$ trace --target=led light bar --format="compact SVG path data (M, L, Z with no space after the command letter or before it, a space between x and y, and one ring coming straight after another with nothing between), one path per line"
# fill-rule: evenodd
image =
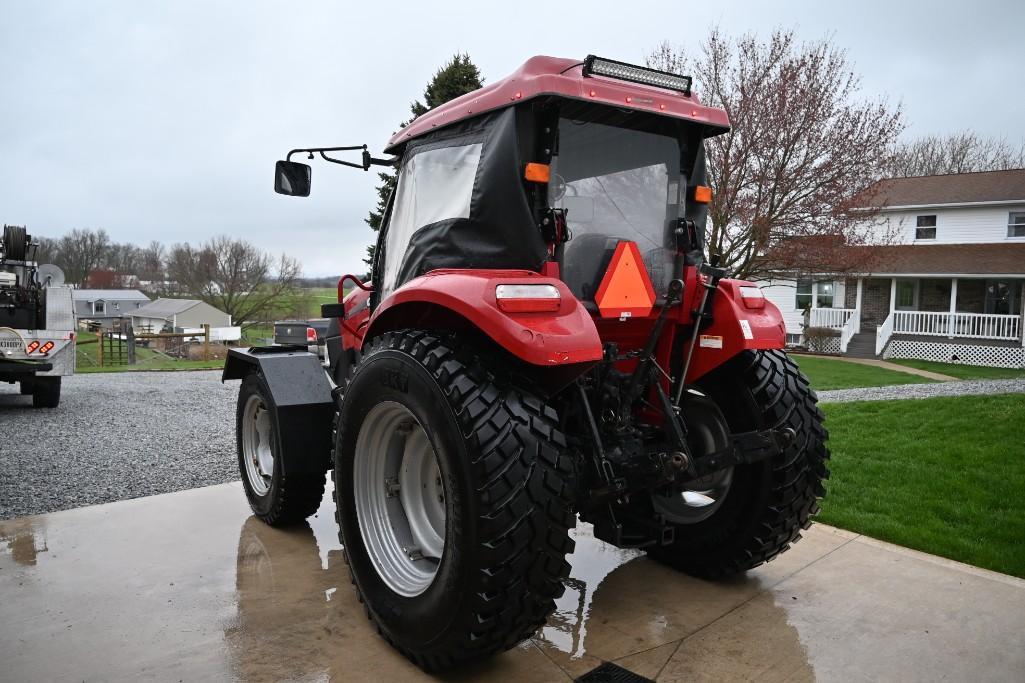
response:
M596 75L679 91L688 96L691 94L692 77L673 74L649 68L632 65L600 57L590 55L585 59L582 73L585 77Z

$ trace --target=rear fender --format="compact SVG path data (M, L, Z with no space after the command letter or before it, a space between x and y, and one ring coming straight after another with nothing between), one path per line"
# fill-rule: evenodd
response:
M687 382L692 382L746 350L782 349L785 345L785 324L779 309L771 302L764 298L764 308L750 308L745 304L740 292L741 287L758 287L754 283L738 280L724 279L719 282L713 302L712 322L700 332L687 377Z
M229 349L221 381L245 378L251 372L260 372L270 389L271 410L276 414L278 428L276 437L282 470L285 475L322 473L331 468L331 440L335 406L330 383L318 357L314 354L291 347L256 347L247 349Z
M436 270L410 281L387 296L376 309L370 320L367 339L387 331L416 326L418 319L447 314L466 321L515 357L530 365L542 367L579 366L581 373L602 357L602 343L591 316L561 280L528 271L476 270ZM562 297L558 311L540 313L508 313L498 308L494 290L501 284L549 284L559 289Z

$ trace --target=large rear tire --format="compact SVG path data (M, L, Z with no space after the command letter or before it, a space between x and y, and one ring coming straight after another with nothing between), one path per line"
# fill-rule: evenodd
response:
M242 380L237 406L236 425L236 437L239 468L246 495L255 516L271 526L283 526L300 523L317 511L323 498L326 480L326 474L304 474L284 476L277 440L278 427L269 387L261 374L253 372Z
M530 637L553 611L570 568L564 557L572 550L572 462L554 410L531 392L517 385L482 354L450 336L418 331L390 332L372 341L345 390L338 417L334 471L340 536L355 586L369 617L387 640L422 669L433 671L492 655Z
M819 511L818 501L825 493L823 482L828 478L826 441L828 434L823 425L824 415L817 406L817 397L794 362L782 351L744 352L700 381L701 389L716 402L732 432L790 427L797 434L793 444L775 458L753 464L734 467L726 490L712 515L689 524L675 524L674 543L649 549L649 555L659 561L696 576L714 578L740 573L770 561L800 539L802 530L810 526L812 516Z

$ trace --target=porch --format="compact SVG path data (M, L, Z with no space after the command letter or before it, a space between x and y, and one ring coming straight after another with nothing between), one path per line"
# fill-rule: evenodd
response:
M915 358L1007 367L1022 367L1025 363L1025 342L1023 338L1023 301L1025 278L921 277L864 277L846 280L844 308L811 307L805 312L807 328L827 328L838 334L830 350L844 354L871 357Z

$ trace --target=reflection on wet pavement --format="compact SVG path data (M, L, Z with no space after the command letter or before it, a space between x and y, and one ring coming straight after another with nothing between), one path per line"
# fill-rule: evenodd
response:
M36 529L30 520L16 519L7 523L0 531L0 543L6 543L12 559L20 565L31 566L36 564L38 554L49 551L46 543L45 530L41 527Z
M238 483L0 523L0 680L432 680L395 653L374 631L350 585L329 502L304 526L289 530L273 530L249 516ZM606 660L656 680L964 679L1025 680L1025 582L907 551L825 527L814 527L793 550L742 578L719 584L692 579L652 562L642 552L616 549L594 539L588 524L577 527L572 575L555 614L533 639L485 663L448 674L443 680L569 681Z

